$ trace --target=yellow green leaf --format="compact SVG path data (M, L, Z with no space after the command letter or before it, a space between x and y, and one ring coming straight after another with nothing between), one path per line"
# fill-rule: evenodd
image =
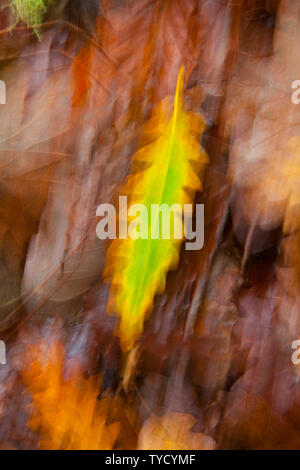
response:
M199 176L208 160L206 154L201 148L199 141L205 127L204 117L184 110L182 96L183 92L184 70L181 66L177 82L174 104L167 100L160 103L151 119L144 127L141 140L143 144L133 158L132 171L125 186L121 192L128 197L128 208L134 204L140 204L147 208L147 213L140 212L140 223L135 232L133 216L128 216L128 230L136 235L136 239L116 239L111 243L108 253L105 275L106 279L111 282L109 310L120 315L119 333L123 350L130 349L142 331L145 317L152 311L154 295L164 292L168 270L176 268L178 262L180 246L183 238L182 229L182 216L184 204L192 204L195 191L203 189ZM175 203L180 210L175 210L171 223L170 238L162 223L157 225L157 221L151 220L151 208L155 205L166 204L169 208ZM156 231L157 239L152 238ZM141 234L138 239L137 231Z

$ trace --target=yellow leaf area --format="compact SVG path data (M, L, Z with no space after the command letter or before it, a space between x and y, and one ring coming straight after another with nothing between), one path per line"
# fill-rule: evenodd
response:
M164 416L160 418L152 416L145 423L139 435L138 446L139 450L211 450L215 449L216 443L211 437L202 433L196 433L191 430L197 421L192 415L173 412L169 412Z
M141 140L142 146L133 157L131 173L121 194L128 197L128 238L124 240L120 237L112 242L108 251L105 275L106 280L111 281L110 296L108 310L120 316L119 334L123 350L130 350L142 331L145 318L152 310L154 296L165 291L166 277L168 270L175 269L178 263L180 247L183 239L183 219L182 214L187 212L184 205L193 203L195 192L202 189L200 176L208 159L199 142L205 127L204 117L184 110L182 102L184 71L183 66L179 72L174 103L165 100L158 106L149 122L144 127ZM170 216L168 212L154 215L158 207L174 208ZM120 211L119 222L123 220L124 214Z
M86 380L79 368L73 368L68 378L64 378L65 352L61 343L56 341L51 348L45 343L30 348L31 365L23 374L23 379L32 397L32 406L33 412L28 424L30 428L40 434L41 438L39 442L40 449L49 450L109 450L113 448L119 433L119 423L107 424L107 418L112 399L104 399L100 401L97 399L99 392L99 379L92 377Z

